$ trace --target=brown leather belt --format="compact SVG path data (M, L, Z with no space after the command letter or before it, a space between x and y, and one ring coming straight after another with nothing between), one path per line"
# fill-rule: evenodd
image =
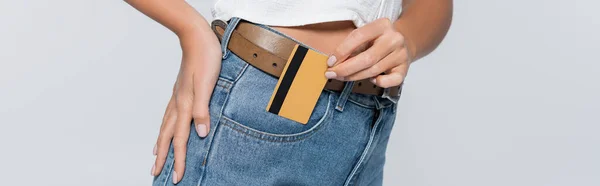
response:
M227 48L236 55L253 66L269 74L279 78L291 53L297 42L256 25L245 21L240 21L231 34ZM399 86L393 87L386 89L378 87L367 79L355 82L351 92L357 93L381 96L387 93L390 96L399 96L400 90ZM216 20L212 22L211 26L220 41L228 24L220 20ZM329 79L325 86L325 89L336 91L343 91L345 83L341 81Z

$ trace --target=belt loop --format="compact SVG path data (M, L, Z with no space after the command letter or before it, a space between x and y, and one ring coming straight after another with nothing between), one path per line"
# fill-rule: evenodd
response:
M347 82L346 82L343 90L340 95L336 104L336 108L335 109L341 112L343 111L345 104L352 90L354 85L354 81L349 81Z
M375 97L372 97L375 103L376 109L378 110L380 110L385 107L384 106L379 100L379 98L374 96Z
M230 19L228 25L227 23L227 28L226 28L221 40L221 48L223 55L223 57L221 58L225 59L226 58L228 54L227 49L230 37L233 31L236 27L238 24L240 20L240 18L234 17Z
M402 88L404 84L404 82L399 85L399 89L397 95L391 95L390 97L389 92L390 92L389 88L386 88L384 91L383 95L380 97L385 98L391 101L395 104L397 104L399 100L402 90Z

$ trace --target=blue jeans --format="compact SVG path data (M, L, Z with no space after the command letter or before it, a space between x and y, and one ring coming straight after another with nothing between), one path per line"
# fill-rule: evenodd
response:
M304 125L268 112L266 108L278 79L248 64L226 48L231 30L239 23L239 18L232 18L223 37L223 57L221 71L210 102L211 129L206 138L199 138L195 130L191 130L187 151L186 168L183 178L177 185L233 186L238 185L250 186L259 185L336 185L382 185L386 146L395 120L396 104L390 99L369 95L350 93L354 82L348 82L342 92L323 90L308 123ZM155 177L153 185L158 186L172 185L173 151L171 146L164 168L159 176Z

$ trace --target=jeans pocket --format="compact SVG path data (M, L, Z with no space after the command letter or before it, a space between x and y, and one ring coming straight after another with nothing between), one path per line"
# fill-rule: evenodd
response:
M223 111L224 124L246 134L267 138L274 140L281 140L294 138L296 139L303 135L316 131L324 123L326 123L327 117L332 111L330 95L329 91L322 91L308 122L304 124L294 121L266 111L266 108L277 82L277 79L251 66L250 65L235 83L231 90Z

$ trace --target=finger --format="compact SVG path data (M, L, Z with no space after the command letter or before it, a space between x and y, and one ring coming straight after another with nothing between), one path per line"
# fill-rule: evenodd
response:
M345 77L351 75L360 71L368 68L376 64L395 50L397 50L399 45L402 41L397 40L399 39L394 38L395 34L384 34L384 35L376 39L374 43L370 48L363 52L329 69L328 68L328 72L334 72L328 74L335 74L335 79L346 80Z
M387 88L400 85L404 80L407 74L407 73L409 65L410 64L404 63L401 65L393 68L390 73L382 75L380 75L372 79L373 83L380 87Z
M354 81L375 77L403 63L407 63L406 53L404 49L402 50L393 52L381 60L379 62L368 68L353 74L346 77L345 80L350 81Z
M340 45L336 48L334 52L329 58L327 62L328 66L334 66L334 64L341 62L347 59L353 52L355 50L362 45L373 40L383 33L383 32L389 28L391 28L392 24L390 20L386 18L381 18L363 26L352 31Z
M166 121L171 118L170 115L173 114L173 113L175 109L174 109L176 105L175 103L176 103L175 95L173 94L168 104L166 110L165 108L165 112L163 116L162 123L160 129L160 131L164 131L162 130L167 126L169 126L165 124L167 123Z
M190 127L192 107L191 102L192 102L191 95L185 95L181 96L178 96L177 105L177 119L175 124L174 135L172 143L174 148L174 156L175 160L174 167L173 178L172 179L174 184L179 182L183 176L185 168L185 164L187 147L188 138L189 138Z
M175 107L175 100L176 99L172 98L167 107L163 121L158 138L156 144L156 159L151 172L153 176L157 176L161 172L166 160L168 153L170 143L173 137L174 132L174 128L177 117Z
M193 120L195 128L196 131L199 137L203 138L207 136L210 131L210 119L208 106L200 106L204 104L200 103L195 103L192 116L193 116Z
M210 131L210 120L209 107L210 99L218 77L218 73L207 73L195 74L194 77L194 101L192 115L194 122L194 126L196 131L198 135L202 138L206 137Z

